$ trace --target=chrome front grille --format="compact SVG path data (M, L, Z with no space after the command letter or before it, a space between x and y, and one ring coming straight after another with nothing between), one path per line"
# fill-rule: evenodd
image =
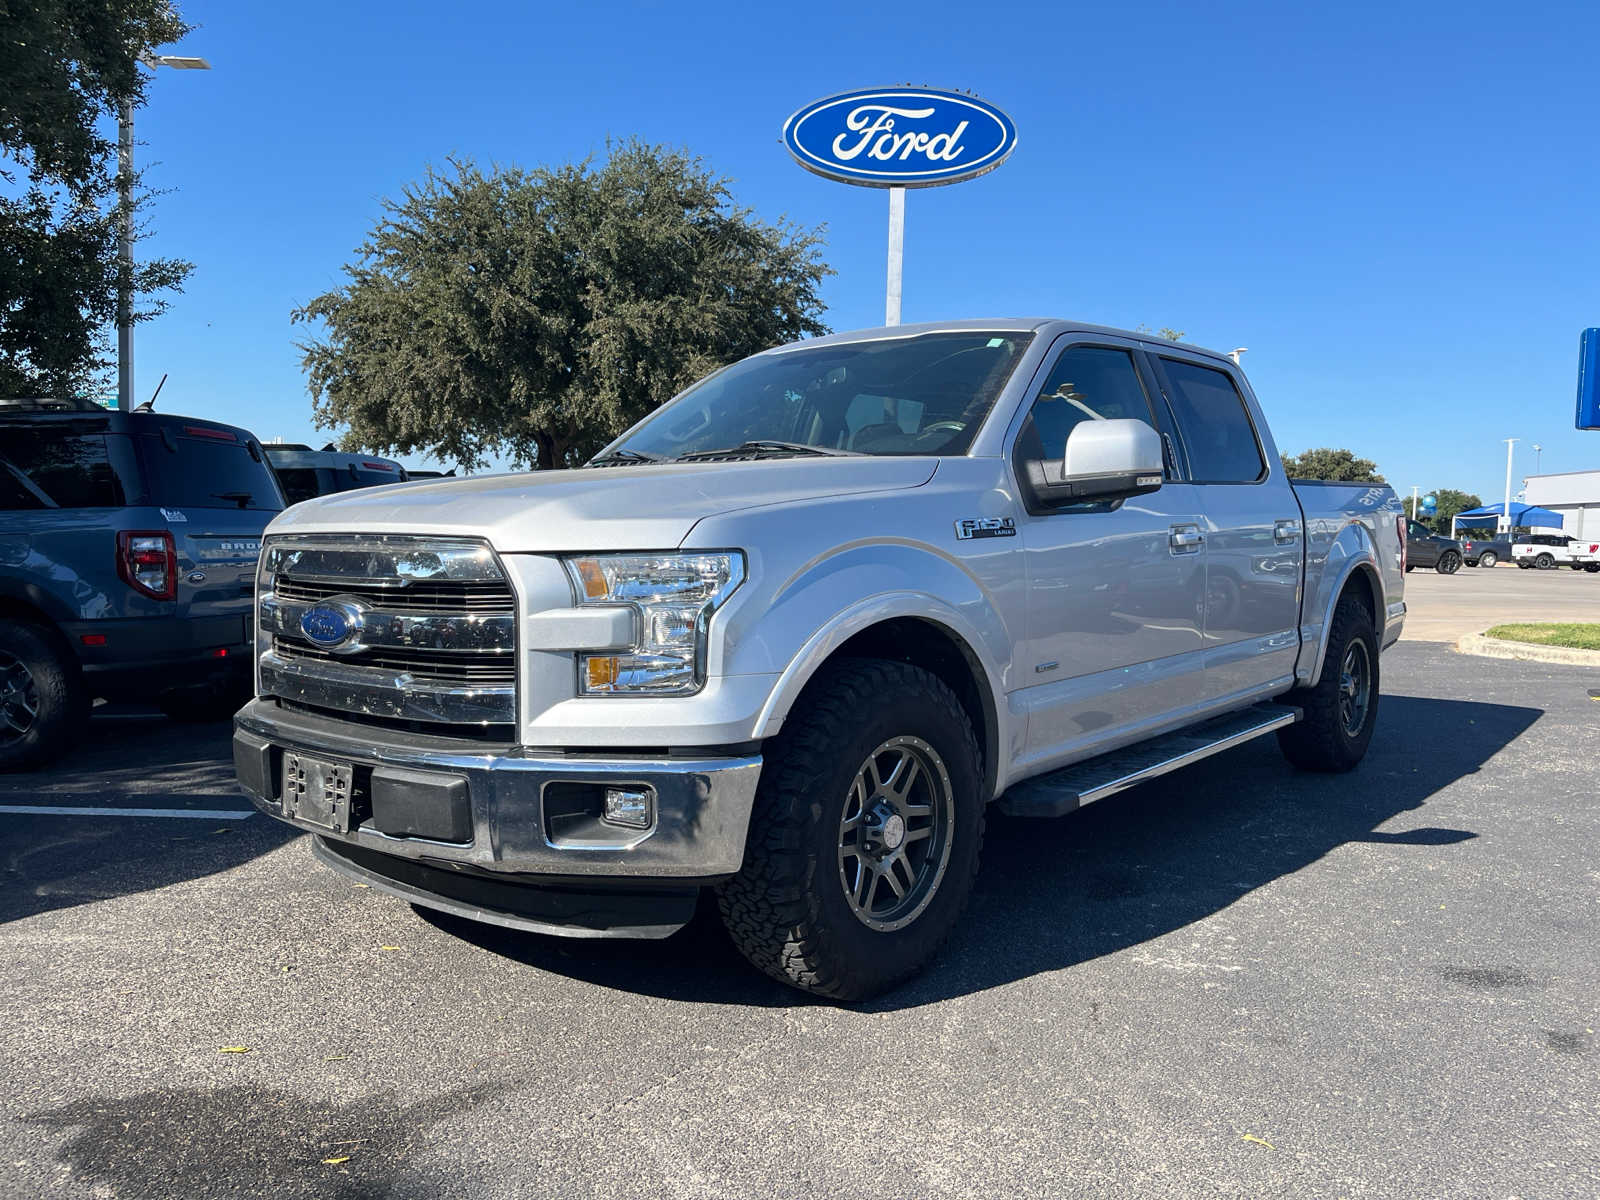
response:
M281 578L275 589L280 599L312 603L342 595L350 595L378 607L391 610L420 611L441 614L484 614L515 611L515 598L504 582L473 582L418 584L409 587L395 588L374 586L364 587Z
M516 722L516 596L488 545L468 539L389 535L269 537L263 552L257 609L261 693L358 719L398 720L453 727L504 727Z
M515 682L515 661L507 656L492 654L471 657L453 652L423 649L405 650L373 649L345 657L299 642L275 637L272 651L281 658L325 662L408 673L415 679L433 682L448 682L453 685L512 686Z

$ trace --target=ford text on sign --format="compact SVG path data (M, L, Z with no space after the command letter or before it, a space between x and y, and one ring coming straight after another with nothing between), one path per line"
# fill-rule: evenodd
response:
M820 99L793 115L784 125L784 141L801 166L832 179L867 186L923 187L957 182L993 170L1016 147L1016 127L1002 111L968 96L929 89L905 88L853 92Z

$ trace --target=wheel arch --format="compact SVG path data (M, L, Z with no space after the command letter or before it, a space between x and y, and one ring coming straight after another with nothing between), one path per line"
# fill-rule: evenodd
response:
M894 613L863 611L840 619L813 637L779 682L757 722L757 738L771 737L828 664L845 658L873 658L902 662L926 669L951 688L970 719L983 756L982 775L986 800L995 797L1004 742L1001 726L1004 710L997 697L1002 694L987 665L974 648L975 640L958 629L951 614L928 615L926 611Z
M1365 602L1372 617L1374 629L1381 647L1387 612L1382 583L1375 563L1368 555L1354 559L1349 563L1322 616L1317 654L1306 673L1297 675L1297 682L1304 684L1312 682L1320 677L1328 649L1328 631L1340 603L1350 594L1357 595Z

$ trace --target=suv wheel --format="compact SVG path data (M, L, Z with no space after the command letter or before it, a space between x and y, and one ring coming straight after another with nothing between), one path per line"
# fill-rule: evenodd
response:
M86 698L79 669L48 631L22 622L0 620L0 771L24 770L39 766L63 754L74 740L86 715Z
M1476 566L1486 568L1492 568L1496 566L1498 562L1498 557L1493 551L1485 551L1479 556Z
M1372 616L1363 600L1349 593L1340 600L1329 629L1329 641L1321 675L1315 685L1290 693L1285 701L1303 708L1302 721L1277 731L1280 747L1288 761L1301 769L1334 773L1352 770L1364 757L1373 733L1379 701L1379 650Z
M1461 555L1454 550L1447 550L1440 557L1435 566L1437 573L1449 575L1455 573L1460 569L1462 562Z
M1541 570L1549 570L1555 565L1555 561L1552 555L1546 552L1536 556L1533 562L1534 567Z
M827 669L767 748L742 870L717 890L722 918L735 944L754 965L785 984L836 999L856 1001L884 992L920 970L941 947L967 901L976 873L984 823L981 760L973 730L955 695L941 680L916 666L876 660L849 660Z

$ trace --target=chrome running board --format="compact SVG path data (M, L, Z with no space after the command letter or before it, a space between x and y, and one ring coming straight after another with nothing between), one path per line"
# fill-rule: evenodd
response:
M1192 764L1298 721L1303 714L1299 708L1263 704L1207 721L1025 781L1010 788L997 803L1001 811L1021 817L1053 817L1065 815L1083 805Z

